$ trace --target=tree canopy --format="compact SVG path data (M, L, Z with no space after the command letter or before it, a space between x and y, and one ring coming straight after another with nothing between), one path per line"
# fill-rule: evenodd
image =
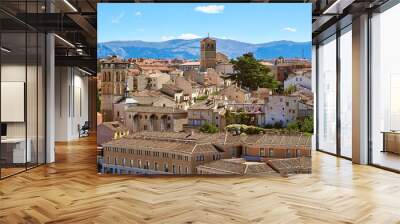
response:
M201 132L206 133L215 133L219 132L218 126L217 128L216 125L208 123L205 123L205 125L204 123L200 129Z
M258 87L263 88L276 89L279 87L279 83L272 74L270 69L262 64L254 57L252 53L246 53L244 55L231 60L231 62L233 65L234 73L231 79L235 81L241 86L246 87L252 90L256 90Z

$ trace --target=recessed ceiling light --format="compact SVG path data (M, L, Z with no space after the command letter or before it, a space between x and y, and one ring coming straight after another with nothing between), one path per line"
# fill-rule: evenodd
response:
M93 75L87 71L84 70L78 67L78 71L79 70L84 73L88 75Z
M74 46L73 44L62 37L56 34L53 35L65 43L73 48L75 48L75 44Z
M74 12L78 12L78 11L68 0L64 0L64 3L68 5Z
M6 48L2 47L0 48L2 52L3 51L7 53L10 53L12 51Z

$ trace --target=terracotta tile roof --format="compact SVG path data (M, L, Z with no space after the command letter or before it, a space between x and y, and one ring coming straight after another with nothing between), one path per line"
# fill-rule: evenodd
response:
M240 144L241 136L234 136L230 134L222 133L210 134L195 132L196 133L176 132L136 132L131 135L134 138L142 138L151 139L168 140L173 139L177 140L196 141L194 142L202 143L209 142L220 146L230 144Z
M308 136L300 134L287 135L269 134L262 134L258 135L248 135L243 142L247 145L251 145L272 146L293 147L304 147L311 148L311 136Z
M128 149L154 150L170 152L177 152L193 154L191 153L217 152L220 152L214 145L210 143L206 143L176 139L176 140L157 139L151 138L147 138L135 136L128 136L123 138L114 140L108 142L103 145L105 147L120 147Z
M267 162L273 169L282 174L301 173L311 173L311 157L300 157L298 158L278 159L272 159Z
M99 125L99 126L103 126L113 131L113 132L118 131L127 131L128 129L119 122L118 121L115 121L111 122L104 122Z
M163 84L163 85L160 91L168 95L173 96L174 96L175 93L179 93L183 92L183 90L175 85L176 84Z
M171 103L176 103L172 100L170 100L170 98L165 97L162 95L158 96L137 96L131 97L135 100L136 100L138 105L145 106L150 106L154 104L156 102L163 98L167 99L171 101Z
M142 90L144 91L136 92L132 93L132 96L135 96L133 97L138 96L159 96L162 94L158 91L146 90Z
M136 138L161 139L167 140L168 139L184 140L200 142L211 142L211 143L219 146L228 145L239 145L244 144L249 145L272 146L293 147L304 148L302 147L311 148L311 136L307 136L299 134L285 135L280 135L273 133L262 134L256 135L234 135L227 133L221 133L210 134L195 132L196 133L176 132L134 132L131 136Z
M178 109L171 107L165 107L147 106L135 106L126 109L127 112L131 112L154 113L187 113L186 111L179 109Z
M255 162L247 162L243 159L224 159L211 162L199 166L196 168L208 170L210 172L222 173L231 174L237 174L241 175L246 174L253 174L272 173L276 173L274 170L265 163Z
M190 62L186 62L182 64L180 65L182 66L200 66L200 62L198 61L188 61Z

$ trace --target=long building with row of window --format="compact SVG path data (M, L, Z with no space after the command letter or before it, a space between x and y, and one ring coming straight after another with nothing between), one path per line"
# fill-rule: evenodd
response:
M224 159L241 158L249 162L266 162L272 159L282 159L287 158L310 157L311 143L311 137L300 134L287 135L272 133L256 135L234 135L227 133L210 134L175 132L137 132L137 133L107 142L103 146L103 157L102 172L107 173L166 174L194 174L199 173L197 168L210 162Z

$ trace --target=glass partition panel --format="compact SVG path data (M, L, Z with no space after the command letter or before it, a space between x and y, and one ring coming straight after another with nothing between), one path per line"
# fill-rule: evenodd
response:
M318 75L317 73L318 80L318 106L317 110L318 116L318 149L321 150L332 153L336 153L336 84L336 36L333 36L327 40L318 47Z
M1 172L2 178L26 170L26 162L31 162L31 153L29 145L26 140L26 102L26 82L27 68L26 64L27 60L27 36L25 32L3 32L1 35L1 45L2 49L1 66L1 126L2 131L1 142Z
M38 66L37 66L39 58L38 57L38 36L36 32L27 32L27 47L28 51L27 72L27 80L26 85L27 91L26 95L27 113L27 150L30 151L30 161L28 161L27 166L28 168L36 166L38 162L38 141L37 137L38 127L38 109L37 105L38 93Z
M396 28L400 19L400 3L384 12L373 16L371 20L372 38L372 50L371 58L372 56L371 93L371 117L372 163L384 167L396 170L400 170L400 102L399 98L400 94L400 69L398 61L398 54L400 51L399 38L400 40L400 34Z
M341 156L352 158L352 34L351 25L342 31L340 38L340 103L340 128L341 126L340 134L341 152Z

